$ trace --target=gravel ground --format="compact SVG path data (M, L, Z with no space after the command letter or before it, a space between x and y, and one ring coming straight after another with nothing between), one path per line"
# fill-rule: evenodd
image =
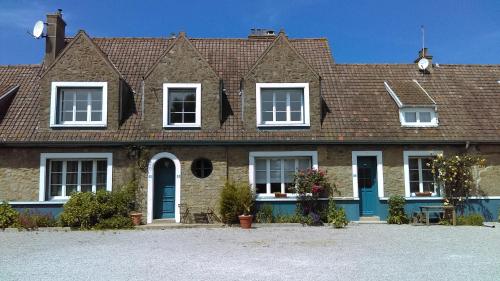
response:
M275 226L244 230L237 228L207 229L203 228L187 229L86 232L0 232L0 280L317 280L500 280L500 223L496 228L472 227L369 225L351 225L346 229L333 229L328 227Z

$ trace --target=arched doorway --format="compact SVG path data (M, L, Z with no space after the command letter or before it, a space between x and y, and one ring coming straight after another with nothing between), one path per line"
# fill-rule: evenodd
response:
M180 203L180 162L172 153L162 152L153 156L148 166L148 203L147 222L150 223L155 219L175 219L176 223L180 221L180 216L178 204Z

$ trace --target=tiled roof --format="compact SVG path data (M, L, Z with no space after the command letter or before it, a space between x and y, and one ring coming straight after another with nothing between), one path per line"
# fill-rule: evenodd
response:
M414 64L334 64L326 39L290 39L291 44L305 59L321 77L321 91L328 109L320 131L316 133L306 130L290 130L254 131L244 130L241 115L239 88L241 79L273 40L225 39L202 39L190 38L191 42L206 59L223 81L233 114L229 116L220 129L212 131L167 131L145 132L141 130L141 117L135 114L124 122L117 131L79 130L38 132L38 85L39 65L0 67L0 84L15 84L21 86L0 126L0 143L63 142L91 143L140 142L185 143L216 142L313 142L393 142L500 141L500 83L500 65L442 65L430 74L423 76ZM139 93L142 78L173 40L165 38L92 38L122 75L135 92ZM395 85L402 81L417 80L437 103L440 126L433 128L403 128L400 123L397 106L385 89L384 81L389 81ZM409 95L404 99L413 104L413 98L422 98ZM135 94L136 104L140 105L140 95Z
M434 106L435 104L434 100L431 97L418 83L418 81L406 80L398 80L394 81L385 81L396 96L403 106Z

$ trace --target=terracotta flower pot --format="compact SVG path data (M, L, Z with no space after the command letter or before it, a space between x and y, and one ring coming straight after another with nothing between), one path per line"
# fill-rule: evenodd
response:
M132 213L130 213L130 216L134 225L137 226L141 224L142 218L142 213L136 212Z
M418 197L428 197L432 196L432 192L417 192L414 194Z
M254 215L240 215L239 218L240 223L240 227L244 229L250 229L252 224L253 216Z
M287 196L287 194L285 193L275 193L274 196L275 194L275 198L286 198Z

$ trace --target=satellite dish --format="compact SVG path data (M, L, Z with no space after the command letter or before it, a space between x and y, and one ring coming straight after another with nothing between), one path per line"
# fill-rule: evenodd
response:
M425 58L423 58L418 61L418 67L422 70L424 70L428 68L429 64L429 60Z
M45 27L45 25L43 21L37 21L34 26L32 35L37 39L41 38L43 36L43 32Z

